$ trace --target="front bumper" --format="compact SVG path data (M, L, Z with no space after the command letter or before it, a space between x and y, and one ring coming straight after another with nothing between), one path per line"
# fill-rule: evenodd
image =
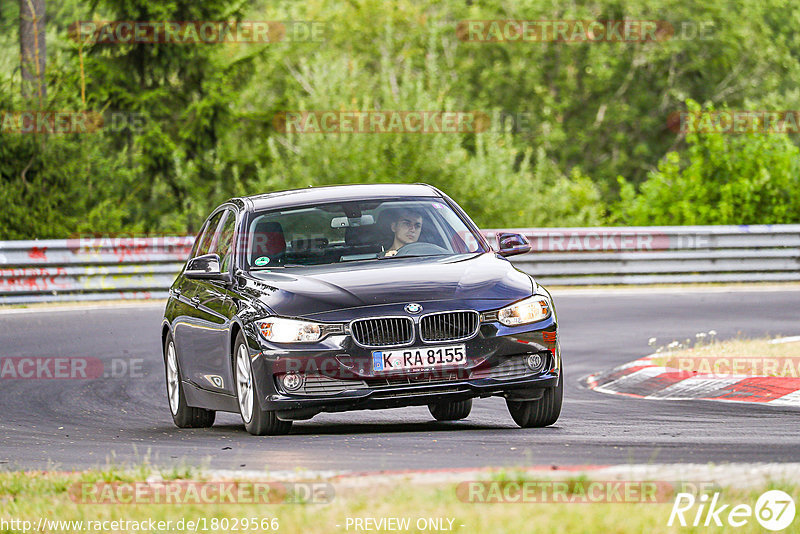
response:
M315 344L303 346L271 345L260 340L257 347L250 343L256 393L262 410L276 411L279 418L297 420L310 418L319 413L410 406L480 397L499 396L517 400L532 400L540 398L545 389L555 387L560 379L561 361L555 317L530 325L506 327L496 322L482 323L477 336L465 342L468 362L463 368L399 373L373 372L371 350L357 346L348 335L331 336ZM287 372L299 372L307 377L303 390L291 393L284 390L276 378ZM536 373L524 367L524 359L530 354L540 354L546 361L546 365Z
M336 412L367 409L381 409L428 404L436 402L461 400L478 397L503 396L517 400L532 400L540 398L544 389L556 387L558 379L558 373L547 373L535 377L505 381L489 378L420 385L409 385L346 391L328 397L302 397L277 394L265 399L265 409L276 410L280 419L307 419L321 412Z

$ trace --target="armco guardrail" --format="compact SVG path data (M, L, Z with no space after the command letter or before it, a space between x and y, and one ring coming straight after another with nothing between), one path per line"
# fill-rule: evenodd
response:
M532 246L531 254L512 257L512 261L521 269L534 275L544 285L589 285L715 282L792 281L800 280L800 225L743 225L737 226L625 227L586 228L554 228L502 230L521 233L527 236ZM498 230L484 231L492 242Z
M74 239L0 242L0 303L18 303L83 300L166 298L168 288L190 254L194 236L181 237L135 238L78 238Z
M516 229L483 231L494 244L497 232L510 231L525 234L531 243L532 253L510 258L516 265L546 285L589 285L712 282L800 281L800 225L759 225L752 226L632 227ZM168 288L190 253L193 237L134 238L83 238L56 240L0 242L0 304L68 300L166 298Z

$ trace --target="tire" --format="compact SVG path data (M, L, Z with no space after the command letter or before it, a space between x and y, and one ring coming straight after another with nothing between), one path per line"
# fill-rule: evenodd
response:
M563 397L563 369L562 369L557 386L553 388L549 388L544 391L542 398L534 401L506 401L508 409L514 421L522 428L532 428L545 427L554 424L560 416Z
M174 340L170 332L167 336L164 347L165 375L168 401L174 424L179 428L204 428L213 426L215 418L215 411L189 406L186 403L181 374L177 359Z
M472 406L472 398L460 401L453 401L434 403L429 404L428 407L431 414L437 421L453 421L463 419L469 416Z
M251 360L243 334L239 331L234 346L233 360L235 380L235 389L241 417L246 429L250 434L259 436L268 435L283 435L289 433L293 421L285 421L278 419L274 412L261 410L260 405L256 399Z

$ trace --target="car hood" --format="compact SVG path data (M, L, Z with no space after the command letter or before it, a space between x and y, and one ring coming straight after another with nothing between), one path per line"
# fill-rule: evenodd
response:
M515 268L510 262L491 253L442 257L401 258L357 263L250 272L244 290L279 315L302 317L341 309L401 303L441 300L495 300L514 301L532 295L533 284L529 276Z

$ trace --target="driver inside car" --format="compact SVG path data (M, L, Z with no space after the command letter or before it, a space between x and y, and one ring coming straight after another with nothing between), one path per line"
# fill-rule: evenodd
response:
M417 242L420 236L423 222L423 214L417 210L410 208L405 208L400 210L396 218L391 224L390 228L394 236L393 242L390 248L386 250L383 256L388 257L396 255L399 249L406 245Z

